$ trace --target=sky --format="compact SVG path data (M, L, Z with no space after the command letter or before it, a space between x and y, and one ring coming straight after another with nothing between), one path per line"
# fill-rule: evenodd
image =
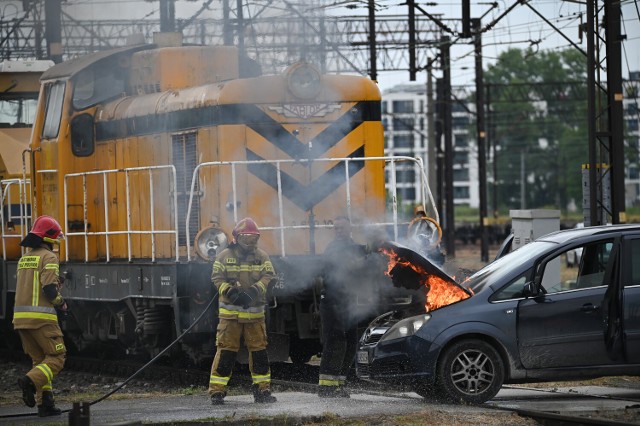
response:
M485 68L496 60L500 53L509 48L518 48L523 49L529 47L542 50L561 50L572 47L568 41L526 5L518 4L489 30L483 34L483 63ZM587 38L580 39L578 28L581 22L586 25L586 1L530 0L529 5L541 14L574 43L586 52L587 48ZM628 78L629 72L640 71L640 0L621 0L622 19L620 31L628 37L623 43L622 56L622 78ZM475 77L473 47L465 44L451 47L452 85L473 84ZM498 6L493 8L491 3L471 0L471 18L482 17L482 27L498 18L518 0L500 0L494 3ZM442 2L415 1L432 16L437 14L446 19L461 19L462 14L461 0L449 0ZM383 90L398 84L409 83L407 71L379 73L378 82ZM382 8L377 14L406 14L407 6L398 6L405 1L395 0L379 0L375 2ZM417 82L425 83L426 77L423 73L417 77ZM361 13L367 13L365 8Z
M543 50L560 50L571 47L570 43L531 9L535 9L572 41L586 52L587 48L586 38L580 39L578 28L581 22L586 24L586 4L584 0L530 0L528 5L519 4L521 0L499 0L495 2L471 0L471 18L482 17L483 27L492 22L514 5L513 9L483 34L483 58L485 69L507 48L531 48ZM82 19L159 19L158 1L126 0L66 0L63 4L63 9ZM622 33L626 35L622 51L622 78L628 78L629 72L640 71L640 0L621 0L622 20ZM368 15L367 0L286 0L299 11L321 4L328 16ZM473 84L475 73L472 46L465 42L451 47L452 85L464 85ZM416 0L415 3L430 14L442 19L450 26L454 25L450 20L459 20L462 15L462 0L427 1ZM245 17L260 10L263 15L282 14L284 0L243 0L248 5ZM376 0L377 16L393 15L407 16L406 0ZM409 83L408 71L379 71L378 82L382 90L401 84ZM206 0L191 1L175 0L176 18L189 18L201 9ZM6 20L22 10L22 2L0 0L0 15ZM220 18L222 0L210 1L208 9L198 15L203 18ZM416 83L425 83L426 73L418 73ZM235 10L236 0L229 0L230 7ZM423 14L417 9L416 16Z

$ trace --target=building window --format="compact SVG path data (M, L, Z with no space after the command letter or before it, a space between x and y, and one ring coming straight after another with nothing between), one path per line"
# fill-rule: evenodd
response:
M385 101L382 101L381 104L381 113L383 114L387 114L388 112L387 104L389 104Z
M393 131L413 131L415 122L413 117L393 117Z
M393 139L394 147L395 148L413 148L414 146L414 139L413 134L408 134L406 135L394 135Z
M459 116L453 116L452 119L452 128L465 128L469 126L469 116L467 115L463 115Z
M469 157L468 152L464 151L455 151L454 154L454 159L453 163L462 165L463 164L467 164L469 161Z
M406 187L402 188L398 188L398 194L399 198L403 201L412 201L416 199L415 192L415 188L413 187Z
M631 179L638 179L640 178L640 174L638 168L634 166L630 166L628 170L629 170L628 173L629 174L628 178Z
M469 187L463 186L456 186L454 187L454 191L453 193L454 199L468 199L469 197Z
M452 104L452 113L463 113L467 114L468 112L467 108L466 107L463 103L456 101L455 100Z
M454 135L454 143L455 147L459 147L464 148L468 147L468 142L467 135Z
M414 111L413 105L413 101L409 100L406 100L402 101L393 101L393 113L413 113Z
M627 130L632 131L638 131L639 129L638 119L630 119L628 120L627 121Z
M469 180L469 169L467 168L463 168L461 169L454 169L453 172L453 178L454 182L468 182Z
M404 170L397 170L396 173L396 182L399 183L414 183L415 181L415 171L412 169L406 169Z

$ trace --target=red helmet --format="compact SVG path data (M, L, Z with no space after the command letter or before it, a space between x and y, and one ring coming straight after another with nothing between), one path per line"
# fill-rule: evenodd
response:
M43 215L37 218L33 224L32 228L29 232L41 238L44 242L59 244L64 237L60 224L51 216Z
M237 241L238 235L242 234L246 234L261 235L258 227L254 220L248 217L243 219L242 219L237 223L232 232L233 237Z

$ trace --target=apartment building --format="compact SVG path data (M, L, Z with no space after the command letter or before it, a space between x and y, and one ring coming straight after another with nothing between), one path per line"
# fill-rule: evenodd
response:
M385 131L385 155L421 157L429 174L430 168L435 168L435 158L429 158L428 139L426 86L422 84L401 84L382 92L382 118ZM453 196L455 205L467 205L474 208L479 208L479 199L477 155L475 132L469 132L473 124L472 113L476 106L464 102L468 96L464 89L453 87L455 101L452 105L452 120L454 155L453 164ZM400 200L403 205L415 205L418 197L415 191L419 177L413 167L397 167L396 180ZM435 197L436 182L429 182ZM387 182L391 181L387 175ZM440 141L442 148L444 143Z
M629 74L629 79L623 82L623 105L624 123L625 145L631 151L631 155L626 156L625 172L625 207L640 206L640 166L639 162L640 152L640 71L636 71Z

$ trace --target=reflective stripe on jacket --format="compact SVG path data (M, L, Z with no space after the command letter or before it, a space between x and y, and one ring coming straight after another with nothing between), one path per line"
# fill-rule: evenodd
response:
M214 261L211 279L220 294L219 305L219 318L236 319L242 322L251 322L264 320L264 312L266 301L265 296L268 284L275 276L275 272L267 253L257 247L253 253L244 254L237 246L232 245L220 253ZM229 288L237 285L242 288L247 289L254 285L259 289L259 295L248 308L233 304L226 294Z
M59 262L57 257L47 246L43 245L27 252L18 262L16 291L13 323L15 329L35 329L45 324L54 323L58 321L54 305L48 300L43 291L44 286L58 283L59 269Z

